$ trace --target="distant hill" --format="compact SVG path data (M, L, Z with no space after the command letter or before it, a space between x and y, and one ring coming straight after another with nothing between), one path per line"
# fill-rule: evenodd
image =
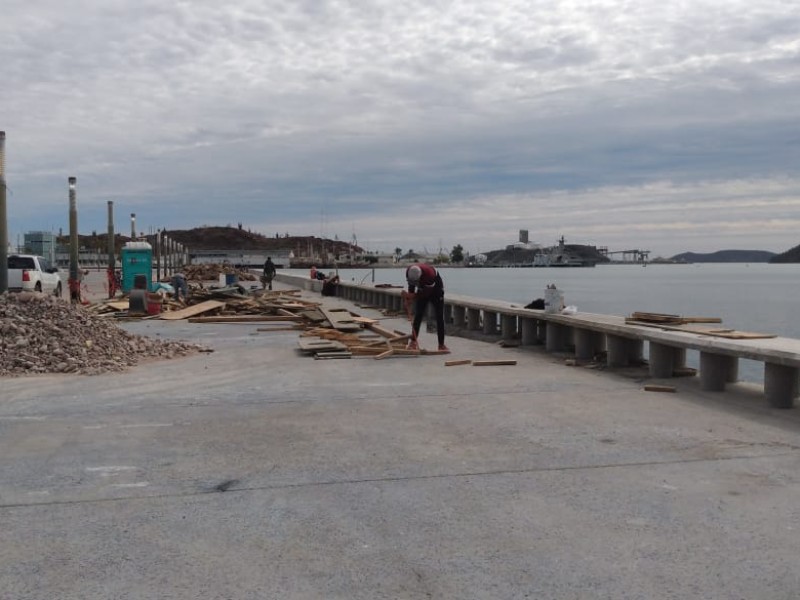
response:
M189 230L172 230L167 232L168 236L191 249L213 250L217 249L232 250L260 250L265 251L283 249L292 249L296 254L305 255L322 254L327 252L335 255L349 253L352 245L344 241L324 239L313 236L296 236L270 237L243 229L232 227L216 227L202 227ZM364 251L356 246L352 249L356 252Z
M770 259L769 263L800 263L800 244L783 253L777 254Z
M325 239L312 236L283 236L269 237L243 229L232 227L218 227L203 227L187 230L170 230L165 232L169 238L185 246L190 251L197 250L292 251L297 256L307 256L311 259L320 256L362 253L363 249L342 241ZM87 249L96 250L102 253L107 251L107 234L93 232L92 235L79 235L79 247ZM123 245L130 241L130 237L117 233L115 237L116 252L119 253ZM57 238L58 244L69 244L69 236L62 236ZM154 246L157 237L153 234L144 237Z
M757 250L722 250L711 253L699 253L687 252L673 256L671 260L680 262L697 263L763 263L770 262L770 259L776 255L772 252Z

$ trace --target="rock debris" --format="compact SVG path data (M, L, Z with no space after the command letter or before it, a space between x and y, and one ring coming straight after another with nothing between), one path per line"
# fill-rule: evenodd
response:
M5 293L0 296L0 376L53 373L97 374L122 371L146 359L169 359L203 351L204 347L183 342L153 339L129 333L107 319L89 313L82 307L48 295L29 293Z

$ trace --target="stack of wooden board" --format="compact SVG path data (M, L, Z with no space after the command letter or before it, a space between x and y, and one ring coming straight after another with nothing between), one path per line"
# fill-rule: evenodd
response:
M655 313L635 312L629 317L625 318L626 324L656 327L665 330L686 332L695 334L733 339L762 339L778 337L774 334L769 334L740 331L731 328L713 327L704 327L699 324L708 323L722 323L722 319L717 317L684 317L677 315Z

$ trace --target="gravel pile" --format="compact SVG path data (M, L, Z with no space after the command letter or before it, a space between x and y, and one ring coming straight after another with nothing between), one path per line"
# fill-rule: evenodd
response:
M0 294L0 376L51 373L99 374L124 370L146 359L167 359L190 354L203 350L200 346L181 342L158 340L128 333L109 320L88 313L81 307L47 295L28 293Z

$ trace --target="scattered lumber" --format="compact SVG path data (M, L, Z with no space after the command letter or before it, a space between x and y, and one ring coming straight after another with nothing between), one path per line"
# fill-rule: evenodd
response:
M458 360L453 360L445 361L445 365L446 367L453 366L468 365L472 363L472 360L468 359L456 359Z
M222 308L226 306L225 302L214 300L209 300L180 310L167 312L161 314L160 319L165 320L177 320L186 319L203 313L208 312Z
M675 367L672 372L673 377L691 377L697 375L697 369L690 367Z
M482 361L473 361L472 364L474 366L512 366L517 364L517 360L484 360Z
M646 323L653 324L657 324L680 325L692 323L721 323L722 319L718 317L708 317L694 316L684 317L677 315L657 313L641 312L633 312L630 317L626 317L625 322L631 324L642 324Z
M338 352L317 352L314 356L315 360L345 359L349 359L353 356L350 352L344 351L340 351Z
M673 386L665 385L649 384L644 385L644 391L658 392L675 393L677 389Z
M327 319L334 328L341 331L356 331L361 329L361 324L354 321L353 317L347 309L340 308L328 309L321 306L317 308Z
M290 316L278 315L219 315L221 316L198 317L190 318L188 322L197 323L250 323L255 322L259 323L266 322L292 322L303 321L302 317L294 315Z

